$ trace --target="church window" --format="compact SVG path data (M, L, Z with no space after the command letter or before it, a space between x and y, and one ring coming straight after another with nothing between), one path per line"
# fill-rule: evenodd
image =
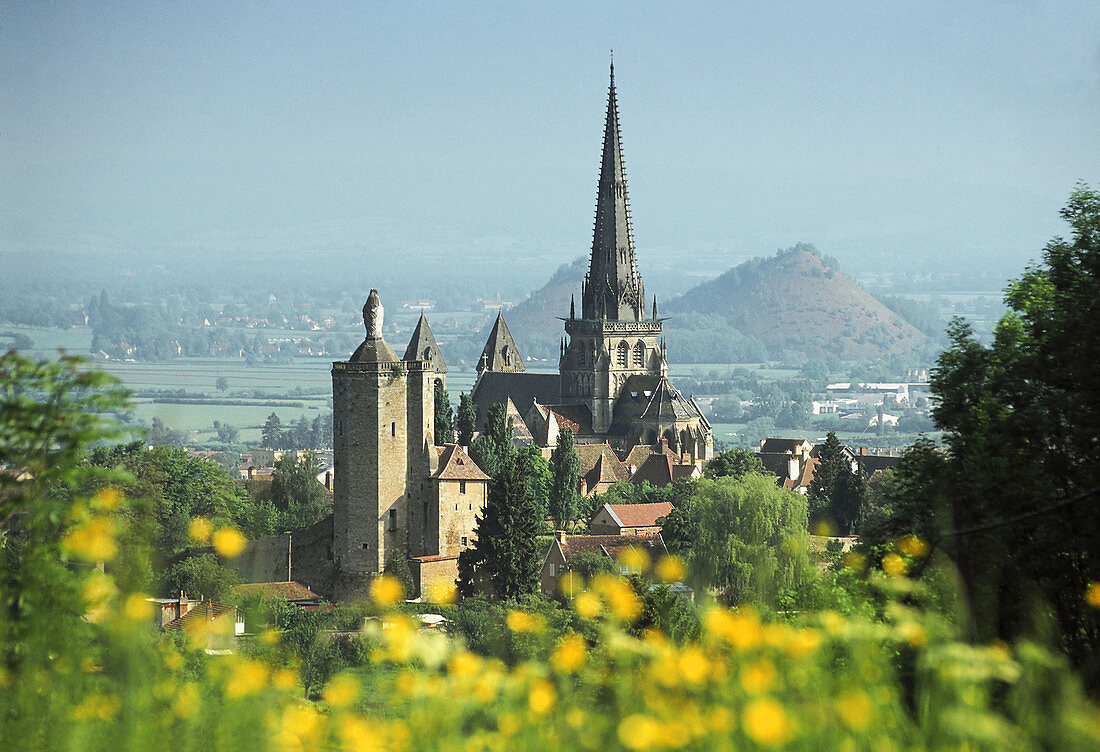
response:
M633 352L633 366L639 368L644 366L645 356L645 348L643 343L639 340L634 347Z
M395 422L391 422L391 436L396 436L396 424Z
M618 367L626 367L628 358L629 346L625 341L619 343L617 350L616 363Z
M362 544L362 549L366 550L369 548L369 544L365 542L363 543Z
M461 494L465 494L466 492L466 482L464 481L460 481L459 488L460 495Z

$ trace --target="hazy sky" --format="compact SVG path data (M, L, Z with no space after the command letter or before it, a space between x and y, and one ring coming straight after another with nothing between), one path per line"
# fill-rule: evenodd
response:
M589 249L610 51L613 47L637 247L643 269L687 264L703 253L714 276L736 261L805 240L853 265L930 267L975 258L1014 273L1063 227L1056 213L1077 180L1100 184L1100 2L906 2L624 3L38 2L7 1L0 5L0 236L7 257L96 236L129 247L219 242L300 250L323 261L330 249L354 250L372 264L380 248L439 254L458 269L464 255L506 254L552 269Z

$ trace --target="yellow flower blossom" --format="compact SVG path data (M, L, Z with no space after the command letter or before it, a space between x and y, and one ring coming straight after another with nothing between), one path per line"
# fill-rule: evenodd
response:
M172 711L175 716L181 719L189 719L195 717L199 711L200 707L200 695L198 686L193 683L187 683L180 687L172 703Z
M908 571L908 566L904 559L896 553L891 552L885 555L882 560L882 570L892 577L898 577L906 575Z
M433 603L441 605L449 605L455 603L458 595L456 585L452 582L436 582L428 586L427 590L428 600Z
M567 597L571 598L576 596L584 587L584 581L582 577L571 571L568 571L558 579L558 588L561 593Z
M73 716L75 720L109 720L120 710L120 704L117 698L109 695L93 694L83 700L78 706L73 709Z
M820 634L815 630L807 628L793 630L786 646L787 653L796 658L805 656L816 651L820 645L822 640Z
M95 608L101 606L118 592L112 578L95 569L85 580L82 587L82 595L87 608Z
M289 690L298 687L298 676L293 670L285 669L279 669L273 672L271 678L272 685L276 688L282 690Z
M448 673L454 676L463 677L473 676L480 670L482 663L481 659L476 655L465 650L461 650L451 657L448 663Z
M1089 584L1086 590L1086 595L1085 600L1088 605L1094 608L1100 608L1100 582L1094 581Z
M601 574L592 579L592 588L603 597L611 614L622 621L633 621L640 615L642 606L641 602L628 582L624 578Z
M396 662L407 662L411 656L416 636L416 627L410 619L399 616L392 616L386 618L383 624L382 636L388 650L387 657Z
M594 593L590 591L584 591L577 595L574 601L573 606L578 615L586 619L592 619L599 615L602 607L599 597Z
M648 715L638 714L633 714L627 716L620 721L617 730L618 739L624 747L634 750L647 750L661 746L664 739L663 729L661 723Z
M829 610L821 612L819 617L824 628L828 632L832 635L838 635L844 630L846 622L842 616L835 612Z
M226 696L231 699L237 699L258 692L265 687L268 677L268 670L261 662L250 660L241 662L231 674L229 679L226 683L225 690Z
M228 527L219 529L213 533L211 540L213 546L216 552L220 555L229 558L234 558L242 554L246 547L247 542L244 536L236 529Z
M165 655L163 660L165 667L172 671L178 671L183 665L183 657L173 649Z
M276 738L279 748L288 750L307 749L312 748L318 740L322 730L321 718L314 708L304 703L295 703L286 707L279 721L279 726Z
M583 666L587 652L587 646L584 638L575 633L565 636L550 657L550 664L556 670L562 673L573 673Z
M109 517L97 516L86 522L75 527L66 534L62 540L62 548L70 554L91 562L105 562L113 560L119 551L116 539L116 525Z
M670 583L682 582L686 575L686 568L682 559L674 555L670 555L661 558L656 567L656 574L663 582Z
M117 511L121 506L123 495L119 489L112 487L105 487L96 492L91 501L91 508L104 511Z
M762 658L743 667L740 672L740 682L745 691L751 694L763 694L773 689L776 684L778 675L774 666L769 660Z
M631 546L622 550L618 557L618 561L621 566L633 572L642 572L648 569L650 562L650 558L648 554L645 550Z
M902 553L915 558L922 558L928 553L928 546L922 539L915 535L908 535L901 538L898 542L898 546Z
M829 521L822 520L815 523L811 531L814 536L831 537L835 535L835 529Z
M391 575L383 574L371 580L370 589L370 595L375 604L383 608L392 607L404 599L404 589L400 581Z
M377 725L360 716L347 714L340 717L337 723L337 733L341 741L341 748L358 752L372 752L383 749Z
M898 630L901 637L912 646L917 648L922 647L927 643L927 632L921 624L915 621L906 621L898 625Z
M556 692L552 684L546 680L540 680L533 685L530 690L528 696L528 704L531 710L537 714L542 715L546 713L554 706L557 697Z
M861 572L865 570L867 565L866 557L859 553L854 551L847 551L843 557L843 566L847 569L857 572Z
M269 628L263 631L260 635L261 642L265 645L272 646L277 644L281 641L281 636L278 630Z
M759 744L767 746L778 746L787 742L793 735L793 728L791 720L782 705L772 698L765 697L752 700L745 708L743 715L743 728L748 737Z
M859 732L867 730L874 721L875 711L875 706L864 692L857 690L850 690L843 693L836 701L836 710L843 723L854 731Z
M737 612L733 612L727 609L715 606L707 610L704 614L703 620L705 629L711 634L724 640L735 647L744 650L754 648L760 643L762 635L758 616L752 608L745 608Z
M126 599L123 608L123 613L126 618L132 621L145 621L153 618L155 611L153 603L149 601L149 596L141 593L132 593Z
M709 671L707 658L698 647L688 647L679 655L678 662L679 673L688 684L699 685L706 681Z
M706 719L706 724L709 729L720 734L726 733L732 729L734 721L733 716L729 709L723 706L719 705L710 709Z
M495 671L486 671L477 677L474 686L474 695L481 704L487 704L495 699L497 696L501 681L501 677L499 673Z
M497 727L499 731L503 736L508 737L512 736L520 730L522 724L515 713L505 712L500 715L497 720Z
M204 544L210 541L211 536L213 532L213 526L209 519L200 516L193 519L189 525L188 530L189 537L192 542L198 544Z
M346 674L339 674L331 679L325 688L322 697L330 706L338 708L350 706L358 699L360 691L360 684L353 676Z
M541 631L544 625L544 621L541 616L520 610L511 610L507 615L506 622L509 629L516 633L537 632Z

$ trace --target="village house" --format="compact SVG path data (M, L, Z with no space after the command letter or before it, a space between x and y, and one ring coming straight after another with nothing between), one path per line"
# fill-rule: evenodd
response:
M654 562L667 554L667 549L659 532L645 535L568 535L561 531L557 531L544 557L540 578L541 589L544 594L550 595L556 592L558 579L570 569L569 561L580 553L595 553L612 561L618 561L621 554L627 550L635 550L643 552ZM626 569L620 568L621 573L625 573Z
M660 521L672 511L673 507L669 501L636 504L604 504L594 515L588 524L589 532L593 534L622 536L637 535L649 535L661 533Z

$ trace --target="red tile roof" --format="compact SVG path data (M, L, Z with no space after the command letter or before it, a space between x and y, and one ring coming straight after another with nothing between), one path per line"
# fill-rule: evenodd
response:
M642 527L654 527L658 525L657 520L668 515L674 509L670 502L654 502L638 504L605 504L619 521L622 526L627 528Z
M434 479L445 480L489 481L490 477L479 468L462 447L456 444L447 444L442 449L438 469L432 476Z

